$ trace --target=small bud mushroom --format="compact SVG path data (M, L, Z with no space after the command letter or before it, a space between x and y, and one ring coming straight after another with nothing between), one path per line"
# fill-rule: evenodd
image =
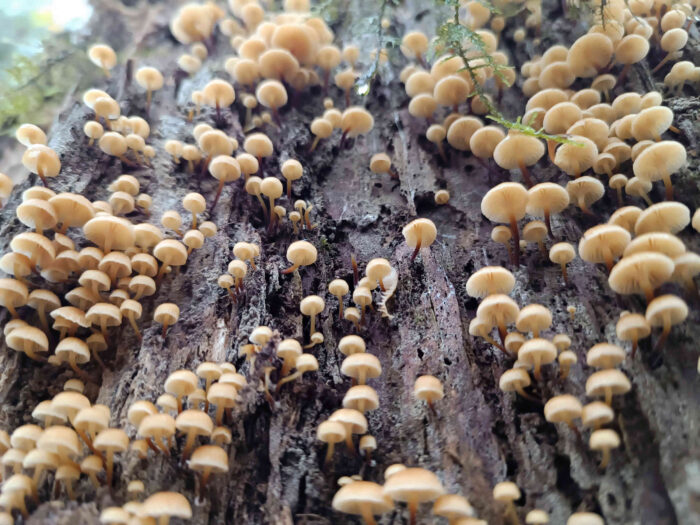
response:
M265 177L260 184L260 189L261 193L268 197L269 201L270 217L270 225L274 224L277 219L277 214L272 212L275 207L275 200L282 196L284 189L280 180L275 177Z
M107 78L110 78L110 70L116 65L117 59L116 54L110 46L105 44L95 44L90 47L88 51L88 56L91 62L101 68Z
M357 106L353 106L346 109L342 114L340 125L342 132L340 144L341 150L346 137L353 138L369 133L374 127L374 119L370 113L364 108Z
M286 274L291 273L298 269L301 266L308 266L314 264L317 258L317 250L312 244L307 241L294 241L288 248L286 254L288 261L293 265L280 273Z
M77 366L86 363L90 361L90 350L88 346L83 340L73 337L69 337L61 340L56 347L55 354L61 362L68 363L71 368L80 378L86 378L86 373Z
M506 182L498 185L488 191L481 201L481 211L488 219L494 222L501 222L509 224L515 249L513 250L515 266L519 266L519 251L518 247L520 238L517 221L523 218L526 212L526 208L529 197L527 190L519 183Z
M189 257L193 250L200 249L204 244L204 235L198 230L188 230L183 237L183 242L187 248L187 253Z
M680 170L686 163L686 150L680 143L673 141L662 141L653 144L640 153L634 161L633 168L635 176L644 181L649 182L653 182L659 180L663 180L666 191L666 200L673 200L673 187L671 181L670 176Z
M44 186L48 187L46 179L55 177L59 174L61 167L60 159L54 150L42 144L35 144L28 147L25 151L22 157L22 164L27 170L39 176Z
M434 412L434 407L433 403L443 398L444 396L444 391L442 383L439 379L431 375L422 375L417 378L414 384L413 395L420 401L425 401L430 409Z
M507 331L506 326L516 321L519 311L517 304L509 297L503 294L493 294L486 297L480 304L477 310L477 318L485 322L490 326L497 326L502 343L504 342Z
M358 481L352 480L347 484L343 485L334 496L332 502L333 509L346 514L360 515L366 525L376 525L374 515L385 513L393 509L394 505L390 497L384 493L382 486L376 483L365 481Z
M192 512L191 507L188 501L182 494L175 492L157 492L146 499L143 503L140 510L139 516L145 517L149 517L157 521L159 525L169 525L171 518L192 519Z
M430 219L424 218L420 218L412 221L402 229L402 233L408 246L414 249L410 260L413 262L418 254L421 248L429 248L433 243L437 236L437 230L435 225Z
M660 40L660 46L667 54L657 65L651 72L654 73L670 60L672 60L677 57L678 53L684 48L688 40L688 34L683 28L673 28L664 32Z
M334 79L335 85L345 93L345 103L346 107L350 107L350 94L357 78L359 76L352 66L335 74Z
M162 335L165 339L168 328L177 322L179 318L179 309L177 305L173 303L162 303L156 307L153 317L154 321L162 325Z
M300 304L300 310L302 314L310 317L310 335L316 332L315 327L316 316L322 312L325 307L325 302L321 297L314 295L303 298Z
M556 396L547 401L544 407L545 418L548 422L555 423L564 422L573 430L578 434L578 431L574 424L574 420L580 418L582 413L582 406L579 400L571 395L566 394Z
M282 164L281 168L281 172L283 176L287 182L287 198L291 200L291 193L292 181L301 179L303 172L303 168L300 162L293 159L289 159Z
M596 430L600 429L604 425L613 421L614 417L614 413L610 406L600 401L594 401L584 406L582 413L582 421L584 426Z
M163 87L164 81L163 76L159 70L153 67L141 67L136 72L134 77L139 86L147 91L146 106L146 113L150 113L150 108L153 91L157 91Z
M529 195L526 208L527 213L534 216L543 216L550 237L553 236L550 219L552 214L560 213L568 206L570 201L568 192L558 184L546 182L533 186L528 192Z
M657 350L662 348L670 332L672 326L683 322L688 317L688 306L681 298L671 294L667 294L659 297L648 303L645 317L651 327L661 326L663 330L655 346Z
M620 446L620 438L616 431L609 429L599 429L592 432L589 441L589 446L591 450L602 451L602 456L601 461L599 466L601 470L605 470L609 462L611 449L616 448Z
M283 384L295 380L303 375L304 373L317 371L319 367L317 360L313 355L304 353L298 356L294 363L295 372L282 378L277 385L278 392Z
M83 129L85 135L89 138L88 145L92 147L95 141L100 139L104 133L104 129L102 125L98 122L93 120L85 122Z
M271 156L273 152L273 145L268 136L262 133L254 133L247 136L244 142L244 151L257 158L261 178L263 174L263 166L262 161L263 157Z
M137 300L127 299L121 303L119 308L123 318L127 319L139 340L143 339L137 325L136 320L140 318L142 314L142 306Z
M530 221L523 227L522 238L527 243L537 243L543 257L547 257L547 251L544 242L547 235L547 228L544 222L540 221Z
M507 226L498 225L493 228L491 232L491 239L495 242L502 244L506 247L508 253L508 257L511 262L513 258L512 254L511 243L512 235L510 230Z
M573 351L569 350L563 350L559 355L557 359L560 367L560 377L562 380L567 378L569 374L571 367L577 363L578 359L576 355Z
M26 123L19 126L15 132L16 139L23 145L27 147L36 144L47 145L47 138L45 133L36 125Z
M328 420L323 422L318 426L317 433L317 439L327 444L327 452L325 458L325 465L329 464L333 455L335 444L346 440L347 431L345 425L338 421L332 421Z
M343 297L349 293L349 287L347 283L344 279L335 279L329 283L328 288L330 294L334 296L338 299L339 307L339 311L338 318L341 319L343 318Z
M518 359L534 368L533 374L536 380L541 380L541 366L545 364L551 364L556 360L557 354L557 350L553 343L545 339L539 338L535 338L525 342L520 348L518 352Z
M360 325L365 324L365 314L367 306L372 306L372 294L370 289L366 286L362 286L358 284L358 285L353 292L352 297L353 301L356 305L361 307L361 312Z
M556 243L550 248L549 257L552 262L560 265L565 284L568 284L567 264L571 262L574 259L576 255L574 247L570 243L564 242Z
M625 187L625 191L627 195L636 196L641 198L645 201L648 206L654 205L648 195L652 188L652 183L647 181L642 180L636 177L631 177L628 181Z
M309 148L309 152L313 152L317 146L320 140L330 137L333 131L333 125L330 121L325 118L315 118L312 122L310 126L310 131L315 137Z
M406 468L393 474L387 478L385 474L384 494L388 495L392 500L407 503L409 511L409 521L410 525L415 525L418 508L418 504L433 501L446 492L442 484L435 474L425 469L419 468Z
M391 273L392 269L390 262L388 260L381 258L376 258L369 261L365 271L367 276L374 286L378 283L382 292L386 291L383 280Z
M201 194L197 193L188 193L182 200L183 207L192 214L192 229L197 228L197 214L205 212L206 206L206 202Z
M391 166L391 158L387 154L382 152L374 154L370 159L369 166L370 171L378 174L387 173L393 178L398 179L398 176Z
M514 503L517 500L521 498L521 494L520 490L515 483L506 481L504 482L500 482L495 485L493 491L493 499L505 505L506 509L503 516L506 517L513 523L519 523Z
M603 184L595 178L588 176L582 176L567 183L566 188L572 202L576 204L585 214L594 215L589 209L590 205L601 199L605 193L605 188Z
M94 447L105 455L106 461L106 482L108 487L111 487L113 470L114 453L123 453L127 451L129 444L129 439L127 435L122 429L116 428L108 428L100 432L94 440Z

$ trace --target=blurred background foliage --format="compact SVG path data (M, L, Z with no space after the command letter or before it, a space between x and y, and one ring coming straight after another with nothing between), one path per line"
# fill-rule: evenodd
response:
M0 0L0 94L0 136L12 133L16 126L24 122L31 122L46 128L53 118L55 109L65 96L81 79L92 76L93 70L85 54L83 41L86 36L84 32L92 10L87 0Z

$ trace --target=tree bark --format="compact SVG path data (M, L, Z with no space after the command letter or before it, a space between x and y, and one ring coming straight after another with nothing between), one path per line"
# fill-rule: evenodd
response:
M694 524L700 522L700 390L697 372L698 312L694 301L687 322L673 328L665 349L653 353L649 338L642 341L636 359L627 359L622 368L634 385L629 394L614 397L615 423L622 442L604 473L598 471L599 455L587 448L588 433L545 422L542 406L499 391L498 377L513 364L501 352L467 335L479 303L466 295L465 282L474 271L486 265L509 265L506 249L490 240L491 225L480 213L480 200L490 187L511 177L496 167L494 175L468 153L448 148L448 165L424 136L426 124L408 115L407 98L395 72L406 63L397 52L391 69L383 66L369 96L352 102L365 105L375 117L375 130L340 149L338 131L309 154L309 122L324 111L319 87L297 98L298 106L281 109L282 129L264 128L274 142L275 156L263 160L266 174L277 175L282 161L295 157L304 165L304 178L293 183L293 195L313 203L313 230L294 235L287 220L278 232L267 231L258 202L244 191L242 181L226 185L210 219L219 226L218 234L192 253L185 267L166 276L156 294L143 300L140 342L128 325L110 331L111 348L102 355L107 367L86 364L88 398L111 407L112 423L136 432L126 421L127 408L137 399L157 400L169 372L208 361L232 361L250 381L233 413L229 473L212 477L198 502L194 474L173 457L152 454L143 462L130 453L116 456L114 492L93 489L88 478L76 485L77 502L50 502L46 489L28 524L97 524L100 510L125 503L127 481L142 479L148 494L163 490L181 491L193 503L193 523L356 523L355 518L332 511L331 502L339 476L357 474L382 484L384 468L395 462L436 471L449 492L464 494L487 523L501 525L505 509L491 499L492 485L505 479L516 482L524 497L515 503L522 522L527 511L540 507L550 512L550 523L563 524L573 511L598 511L608 524ZM215 77L227 78L220 65L231 51L225 37L217 32L212 53L198 74L154 93L150 116L145 114L146 93L125 80L123 64L102 86L120 102L123 114L146 116L153 128L148 141L159 152L151 168L132 169L88 146L81 127L91 116L76 92L54 123L48 144L61 155L62 173L50 182L52 190L82 193L92 200L106 200L108 184L122 173L132 173L153 200L152 215L131 214L133 222L156 221L165 210L181 209L181 197L194 190L211 199L218 181L175 165L162 148L168 138L194 143L187 117L191 92ZM380 408L368 415L369 429L379 445L370 462L349 455L340 444L328 469L323 468L325 445L315 439L316 427L340 406L351 381L340 374L339 338L356 331L351 322L337 320L337 301L327 293L327 284L336 277L352 282L351 253L363 267L373 257L387 257L400 274L388 319L371 310L359 334L382 363L382 376L369 382L379 392ZM614 326L622 310L645 311L641 297L614 295L603 269L577 259L569 265L570 286L564 286L559 267L543 259L535 244L526 249L512 296L521 307L534 301L551 308L555 322L546 335L569 334L579 361L566 380L559 380L555 366L544 366L542 379L531 391L543 400L568 392L587 402L584 385L592 370L585 365L585 351L597 342L616 341ZM90 37L121 47L120 59L132 58L135 66L154 65L172 78L177 57L186 50L170 38L167 24L173 8L146 4L130 10L99 4ZM9 431L28 421L35 404L58 393L72 372L33 362L8 348L0 344L0 423ZM312 350L321 368L286 386L271 407L257 388L265 366L277 366L273 343L286 336L308 341L308 322L299 312L299 300L312 293L326 297L326 308L316 321L326 341ZM700 202L697 180L699 99L689 87L683 96L666 98L681 134L674 137L688 147L689 166L674 177L677 198L694 211ZM226 269L235 241L253 242L262 247L257 269L245 276L243 298L234 304L215 281ZM585 229L605 220L616 207L616 194L612 190L593 207L597 220L571 207L551 221L556 239L576 243ZM411 250L402 239L401 228L415 217L429 217L438 227L438 240L410 263ZM545 5L542 43L571 43L583 26L562 18L557 2ZM12 236L26 229L13 216L22 191L37 182L30 175L0 212L0 253L7 253ZM412 397L414 379L421 374L434 374L444 382L446 396L431 411ZM433 32L437 15L410 2L396 13L395 34L419 27ZM237 351L257 325L269 325L276 333L251 370ZM286 246L303 238L318 248L317 263L284 276ZM651 59L630 71L630 87L649 91L658 85L650 70L663 54L653 46ZM151 317L156 305L165 302L178 303L182 314L165 339ZM541 47L513 43L511 20L502 42L517 69ZM242 144L245 110L238 105L223 113L226 132ZM368 171L369 156L387 150L400 180ZM566 176L544 159L530 170L536 180L566 183ZM509 117L521 114L525 101L516 86L505 92L502 108ZM404 523L408 512L401 503L377 523ZM450 203L436 207L432 195L441 187L450 190ZM680 234L689 250L700 251L697 235L689 230ZM334 26L340 42L352 35L348 19ZM687 52L698 61L697 30L693 28ZM214 108L204 108L195 123L214 123ZM427 504L419 511L420 523L432 523ZM344 93L331 87L336 105L343 107ZM23 316L38 325L33 312L23 308ZM655 187L651 199L660 202L662 188ZM572 322L566 309L571 304L577 308ZM10 318L0 309L0 326ZM288 211L294 202L280 199ZM64 294L66 286L49 286ZM674 284L663 288L680 294Z

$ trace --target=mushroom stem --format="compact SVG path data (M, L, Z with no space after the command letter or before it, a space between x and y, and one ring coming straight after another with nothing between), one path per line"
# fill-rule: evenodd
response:
M652 73L656 72L666 63L673 57L675 53L671 52L670 51L657 65L653 70L652 68Z
M438 142L437 145L438 150L441 157L444 163L447 164L448 162L444 149L442 142ZM392 169L388 170L391 171L391 170Z
M518 226L517 221L514 216L510 216L510 227L512 238L513 245L514 263L516 267L519 267L520 261L520 238Z
M186 441L182 453L182 459L184 463L189 457L195 442L196 436L196 432L188 432L186 437Z
M71 352L69 356L69 365L74 372L83 380L87 380L87 376L84 371L80 369L77 365L76 358L76 354L72 352Z
M670 318L666 315L663 320L663 326L662 333L659 338L653 350L660 350L664 345L667 339L670 332L671 328Z
M551 226L551 222L550 213L549 209L545 209L544 212L544 220L547 230L549 238L553 238L553 234Z
M268 212L267 207L262 197L258 194L256 196L259 201L262 208L265 222L269 221L268 220Z
M673 188L670 177L665 171L662 178L665 188L665 198L668 202L673 200Z
M210 210L213 211L217 204L223 188L224 186L224 181L225 180L221 179L218 184L217 191ZM196 215L194 219L194 224L197 224L196 223ZM195 227L193 224L193 230Z
M139 340L142 340L142 336L138 327L135 319L132 315L128 315L128 319L130 324L136 335Z
M292 181L291 179L287 179L287 198L290 199L291 199L291 195Z
M622 191L622 187L619 187L616 189L618 201L618 205L621 207L623 206L623 200L624 200Z
M418 502L415 500L411 500L408 502L409 516L409 521L410 525L416 525L416 521Z
M522 397L532 402L537 403L541 403L541 401L524 391L523 387L521 385L517 385L515 389L516 393Z
M308 152L310 153L314 151L318 144L320 140L320 138L319 136L315 136L315 137L309 148Z
M342 150L344 146L345 140L346 137L349 130L344 130L341 136L341 138L339 144L339 149Z
M362 305L361 310L361 318L359 324L364 326L365 322L365 312L366 308L365 305Z
M583 197L579 197L578 201L578 205L584 214L595 217L595 214L594 214L589 210Z
M327 466L331 461L334 451L334 444L333 442L329 442L327 446L327 451L325 456L324 465Z
M410 260L412 262L414 261L419 252L421 247L421 243L422 239L419 238L416 245L411 257Z
M11 315L12 319L18 319L19 317L13 304L11 302L6 305L6 307Z
M311 224L310 219L310 213L313 206L309 206L305 209L304 214L304 219L306 226L307 230L313 230L315 226Z
M611 406L613 393L612 388L608 387L605 387L604 391L605 403L609 406Z
M608 274L610 274L611 271L613 266L613 259L612 254L609 248L605 247L603 255Z
M609 464L611 453L610 454L610 449L606 448L602 450L602 456L601 461L599 467L600 469L605 470L608 464Z
M100 321L100 327L103 338L104 336L105 342L107 339L107 322L106 318L103 317Z
M90 472L89 471L88 476L95 488L98 489L101 485L95 473L94 472Z
M215 416L216 424L218 426L222 425L221 424L224 411L224 406L221 404L217 405Z
M359 281L359 269L357 263L356 258L354 253L351 253L351 265L353 269L353 274L354 286L358 286L357 285Z
M339 320L342 320L343 318L343 302L341 297L338 297L339 307L339 312L338 316Z
M561 270L564 281L567 286L569 284L568 279L567 263L563 263L559 266L561 266Z
M316 316L314 315L312 315L310 321L310 336L312 336L315 332L315 324Z
M531 178L527 167L523 161L519 159L518 165L522 175L527 187L530 188L533 186L533 182L532 178Z
M635 336L632 341L632 348L631 357L634 358L636 354L636 352L638 348L638 338Z
M103 456L101 452L94 448L92 441L88 435L88 434L83 431L76 428L76 432L81 439L92 453L102 458Z
M361 515L366 525L376 525L376 522L373 515L372 516L371 507L364 505L365 506L361 506Z
M541 380L541 363L539 358L535 356L534 362L534 366L533 375L536 380L539 381Z
M165 340L166 334L167 336L168 325L169 324L165 323L164 322L162 332L162 336Z
M48 187L47 181L44 175L43 170L44 172L43 167L39 166L37 168L37 174L40 178L44 186L44 187Z
M106 470L106 483L109 488L112 484L113 472L114 458L114 454L112 450L106 450L106 460L105 464Z
M281 271L282 274L288 274L293 272L298 269L300 265L295 263L290 267L286 269Z
M631 66L631 64L625 64L618 77L617 81L616 86L622 85L628 73Z
M547 139L547 145L549 158L552 163L554 162L555 156L556 145L556 141L555 141L551 139Z

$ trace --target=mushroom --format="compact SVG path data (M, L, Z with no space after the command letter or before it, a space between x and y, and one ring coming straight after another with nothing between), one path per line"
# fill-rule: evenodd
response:
M685 148L680 143L673 141L662 141L651 145L639 154L635 160L633 166L634 175L645 182L653 182L662 179L666 190L666 200L673 200L673 188L670 176L678 171L685 165L687 156Z
M300 304L300 310L302 314L310 317L310 334L316 333L315 327L316 315L322 312L325 307L325 302L321 297L314 295L303 298Z
M216 121L218 125L222 124L221 108L231 106L235 100L236 95L235 90L229 82L218 78L212 80L204 86L202 92L203 100L207 105L216 107Z
M244 142L244 150L257 159L261 179L263 176L263 166L262 161L263 157L267 157L272 155L274 149L271 141L268 136L262 133L254 133L247 136Z
M526 514L525 523L529 525L547 525L549 522L549 516L547 512L543 510L539 509L533 509Z
M604 397L606 405L611 406L612 396L626 393L632 388L629 380L624 373L616 369L606 369L595 372L591 375L586 382L586 395L590 397Z
M191 507L188 501L182 494L175 492L157 492L146 499L143 503L140 509L139 516L151 517L158 520L158 525L168 525L172 517L184 519L192 519L192 513Z
M61 167L60 159L54 150L42 144L33 144L26 149L22 157L22 164L30 172L38 175L42 181L43 185L47 187L46 177L51 178L55 177L59 174Z
M105 454L106 458L106 482L108 487L111 487L112 481L114 453L124 453L128 449L129 443L129 439L126 433L121 428L108 428L100 432L94 441L94 447L99 451Z
M547 228L544 222L540 221L530 221L523 227L522 238L526 243L530 242L537 243L543 257L547 257L547 252L544 241L547 235Z
M280 273L285 274L292 273L301 266L308 266L314 264L317 258L317 250L312 244L307 241L296 241L289 245L286 255L289 262L293 265Z
M188 462L188 467L200 473L200 492L204 489L211 474L222 474L228 472L228 455L224 449L215 445L205 445L197 448Z
M681 298L671 294L667 294L659 297L649 302L646 311L645 317L651 327L660 326L663 328L662 333L655 346L655 350L662 348L670 332L672 326L683 322L688 317L688 306Z
M407 503L409 512L409 521L410 525L415 525L418 506L421 503L425 503L434 500L446 492L437 476L433 473L425 469L419 468L406 468L393 474L387 479L385 475L384 493L393 500Z
M545 339L539 338L535 338L527 341L521 346L518 352L518 360L534 367L533 375L537 381L541 380L541 366L544 364L551 364L556 360L557 354L557 350L553 343Z
M557 359L560 367L560 378L565 379L568 377L571 367L578 362L578 358L574 352L569 350L563 350L559 355Z
M328 420L323 422L318 426L317 433L317 439L328 444L325 459L325 465L329 464L333 455L335 444L344 441L348 433L344 425L338 421L332 421Z
M422 375L417 378L414 384L413 394L419 401L425 401L430 409L434 412L434 407L433 403L443 398L444 396L444 391L442 383L439 379L431 375Z
M168 328L177 322L179 318L179 307L173 303L162 303L156 307L153 316L154 321L162 325L162 335L165 339Z
M562 212L569 204L569 195L567 191L559 185L554 183L545 182L533 186L528 192L528 199L526 209L527 213L534 216L543 216L549 236L553 236L550 219L552 214L556 214Z
M533 332L534 338L540 338L540 331L545 330L551 326L552 322L552 315L549 309L539 304L530 304L521 309L516 320L516 328L522 333Z
M634 358L638 345L638 341L649 336L651 332L651 327L643 314L622 313L616 325L616 333L618 338L623 341L632 341L632 358Z
M651 232L658 232L677 233L683 230L690 222L690 211L687 206L679 202L673 201L667 201L651 205L639 214L634 225L634 233L640 235Z
M153 67L141 67L136 72L134 77L136 81L141 87L147 91L146 106L146 113L150 113L150 108L153 91L157 91L163 87L164 81L163 76L159 70Z
M466 284L466 289L469 296L477 298L480 298L495 294L507 294L511 292L515 284L515 278L511 272L504 268L499 266L487 266L479 270L470 276Z
M517 304L510 298L503 294L494 294L486 297L480 304L477 310L477 318L486 322L490 326L497 326L502 343L504 342L507 331L506 326L516 321L519 311Z
M325 118L316 118L311 122L310 129L311 133L314 135L314 139L309 148L309 152L313 152L317 146L320 140L330 137L333 131L333 124Z
M388 173L393 179L398 179L398 176L391 166L391 158L384 152L374 154L370 159L369 166L371 172L379 174L384 173Z
M352 138L369 133L374 128L374 119L370 113L364 108L357 106L353 106L346 109L342 114L340 125L342 132L340 144L341 150L346 137Z
M0 306L6 307L13 319L20 319L15 308L27 305L30 295L27 286L19 280L7 278L0 278ZM42 323L42 326L45 322L45 318Z
M554 244L549 250L549 257L552 262L560 265L565 284L568 284L567 264L571 262L574 259L576 254L574 248L570 243L564 242Z
M382 514L393 509L394 505L390 497L384 493L382 486L376 483L365 481L354 481L342 486L334 496L332 502L332 507L336 510L346 514L361 515L366 525L376 525L374 514Z
M602 451L602 458L599 466L601 470L604 470L607 466L609 462L611 449L616 448L620 446L620 439L618 433L611 429L600 429L592 432L589 441L589 446L591 450Z
M119 307L109 303L101 302L97 302L85 313L85 317L88 323L92 325L98 326L103 337L107 340L107 327L120 326L122 322L122 316ZM57 309L52 314L58 311Z
M605 188L603 184L595 178L588 176L582 176L567 183L566 188L571 200L586 214L590 215L594 215L589 209L590 205L602 198L605 193Z
M585 261L593 263L599 263L604 262L609 274L613 266L614 260L622 255L630 241L631 237L629 232L620 226L609 224L601 224L586 231L580 240L578 249L580 257Z
M624 295L631 294L644 294L648 304L654 297L654 290L671 278L674 266L673 260L667 256L660 253L650 252L639 252L621 259L613 268L609 275L608 282L613 291Z
M68 337L60 341L56 347L55 351L55 355L59 358L61 362L67 362L71 368L80 378L86 378L85 372L78 367L78 364L84 364L90 361L90 350L88 346L83 340L72 337Z
M261 193L268 197L269 201L269 209L272 211L275 207L275 200L282 196L284 190L281 182L276 177L265 177L260 184ZM274 223L277 217L276 213L270 213L270 226Z
M420 218L412 221L401 230L408 246L414 249L410 260L413 262L422 247L427 248L435 241L437 234L437 230L435 225L430 219Z
M571 395L566 394L552 397L544 406L545 419L549 422L554 423L564 422L574 431L578 434L578 430L574 424L574 420L580 418L582 413L582 405L578 399Z
M343 297L349 293L349 287L347 283L344 279L335 279L329 283L328 287L329 293L337 298L339 303L339 311L338 318L341 319L343 318Z
M519 267L519 245L520 237L517 222L525 216L529 196L525 187L518 183L506 182L498 185L488 191L481 201L481 210L483 215L493 222L507 223L510 227L514 249L514 264Z
M349 355L344 359L341 365L341 373L356 380L359 385L364 385L367 379L378 378L381 374L381 365L377 357L372 354L362 352L358 352Z
M533 137L527 135L511 132L497 145L493 152L493 156L495 161L501 168L509 170L518 168L521 172L523 179L528 187L533 187L533 181L529 174L527 167L536 164L539 159L544 155L545 149L541 141Z
M515 483L507 481L496 483L493 489L493 496L494 500L504 504L506 506L506 510L504 516L509 518L512 523L519 524L514 502L522 497L520 490Z

